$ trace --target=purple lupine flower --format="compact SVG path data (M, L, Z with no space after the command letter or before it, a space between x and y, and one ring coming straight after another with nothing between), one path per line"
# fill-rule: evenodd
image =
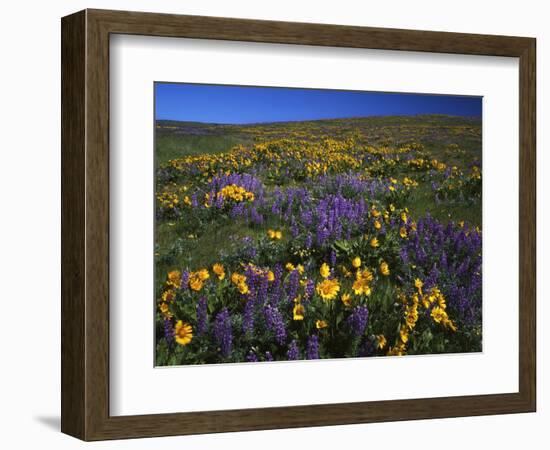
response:
M274 279L273 286L271 294L271 305L277 305L280 299L283 277L283 268L281 264L276 264L273 271L274 275Z
M266 351L265 354L265 360L268 361L272 361L274 360L272 355L270 351Z
M181 288L183 290L188 288L189 276L190 275L189 270L185 269L182 271L180 286L180 290Z
M246 302L243 314L243 320L242 325L244 333L252 333L254 326L254 319L255 303L252 299L248 299Z
M174 341L175 333L171 320L165 317L164 322L164 336L167 343L170 348L172 346Z
M298 360L300 357L300 353L297 344L296 340L292 340L288 348L287 355L288 360Z
M306 303L312 298L315 290L315 284L313 280L312 279L308 279L305 283L304 290L304 297L303 302Z
M329 259L330 261L330 265L333 267L335 267L337 263L337 258L336 253L334 249L332 249L330 253Z
M351 315L348 317L347 322L350 327L356 336L361 336L364 332L367 325L368 319L369 314L367 306L360 306L355 307Z
M223 357L227 357L231 354L233 337L232 331L231 318L227 308L223 308L217 315L215 320L214 329L214 335L217 342L220 347L221 352Z
M276 342L280 345L284 344L286 340L286 331L283 319L281 314L277 308L270 305L267 305L264 309L264 314L265 318L266 326L268 330L274 333L275 338Z
M319 347L318 336L316 335L312 335L308 338L307 345L307 349L306 351L308 360L317 359L319 359Z
M196 307L197 323L197 334L198 336L202 335L206 332L208 327L207 318L207 300L205 296L202 296L199 300Z
M294 302L295 298L297 297L300 283L300 275L297 269L294 269L290 274L288 280L288 285L287 294L289 302Z
M251 349L246 356L246 361L249 362L258 362L258 358L256 354Z

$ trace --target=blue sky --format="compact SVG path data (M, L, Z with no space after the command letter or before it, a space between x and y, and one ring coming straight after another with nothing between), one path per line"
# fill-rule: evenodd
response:
M332 90L258 87L170 83L155 83L155 112L157 120L163 119L214 123L237 124L283 121L291 121L386 115L442 114L481 117L482 105L482 97L441 95L387 93Z

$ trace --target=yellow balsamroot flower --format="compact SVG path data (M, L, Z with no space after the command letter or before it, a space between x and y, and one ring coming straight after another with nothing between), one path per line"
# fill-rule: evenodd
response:
M177 270L173 270L168 273L167 278L167 284L176 288L179 288L181 284L181 272Z
M324 320L317 320L315 324L317 329L323 329L328 327L328 323Z
M323 263L321 266L319 271L321 276L324 278L328 278L328 277L330 274L330 268L327 263Z
M357 268L361 267L361 258L357 256L352 261L352 266L357 269Z
M238 289L240 293L244 295L249 293L249 289L247 284L245 283L240 283L237 285L237 289Z
M190 274L189 279L189 287L193 290L199 292L202 288L204 283L203 282L198 274L199 273L194 272Z
M387 356L401 356L406 355L406 347L404 343L400 343L402 344L397 345L394 347L390 347L387 353Z
M401 227L399 231L399 236L400 234L401 238L407 238L407 231L405 227Z
M381 229L381 225L380 221L376 220L374 223L374 225L375 229L379 230Z
M164 302L162 302L161 304L160 302L159 309L160 311L163 316L168 319L172 317L172 313L170 311L168 304Z
M268 229L267 233L269 238L273 240L280 240L282 237L282 232L280 231L269 229Z
M164 292L163 291L162 298L163 302L164 302L168 303L173 301L175 297L175 293L174 290L170 289L169 289Z
M359 278L354 281L354 282L352 286L352 290L353 290L355 295L364 295L369 296L371 293L371 288L370 288L368 280L367 280L363 278Z
M217 263L213 265L212 269L214 273L215 273L220 281L224 279L225 277L225 273L224 266L221 264Z
M296 267L296 271L297 269L299 273L301 276L305 271L305 269L303 265L302 264L298 264Z
M422 292L423 282L418 278L416 278L414 282L415 286L420 294L422 294Z
M408 328L413 329L415 326L418 319L418 312L416 304L409 306L407 306L405 313L406 324Z
M382 334L376 336L377 341L377 345L378 349L382 349L387 345L387 341L384 335Z
M346 293L341 296L341 300L343 304L347 307L349 307L352 305L352 301L351 296L349 293Z
M372 248L376 248L380 246L378 239L375 237L370 240L370 245Z
M204 281L208 279L210 275L209 274L208 270L204 268L195 273L197 273L197 275L201 281Z
M291 263L290 262L285 265L285 268L290 272L294 270L295 270L295 266Z
M457 328L455 324L449 319L448 320L444 322L445 327L450 329L454 332L458 331L457 330Z
M333 300L337 295L340 289L340 285L337 279L326 279L321 282L317 284L316 289L317 293L321 296L323 300L327 301L328 300Z
M275 278L273 271L271 271L271 270L267 272L267 278L269 282L272 282L276 279Z
M363 279L369 282L373 280L373 274L369 269L365 269L361 271L357 271L356 275L356 279Z
M353 274L352 272L348 270L345 266L341 266L342 274L347 278L351 277Z
M430 315L436 323L440 323L445 321L448 319L448 315L444 309L437 306L432 309L432 310Z
M191 341L193 337L193 331L192 326L180 320L176 322L175 331L175 339L177 343L183 346L188 345Z
M405 326L401 326L399 333L401 341L405 344L408 342L408 328Z
M388 265L386 262L382 262L380 265L380 270L381 274L385 276L389 276L390 274L390 270Z
M407 216L406 212L402 212L401 215L401 219L405 224L407 221Z
M244 275L242 275L236 272L234 272L231 276L231 281L236 285L241 284L246 282L246 276Z
M293 320L297 321L301 321L304 319L305 309L303 305L299 303L296 303L293 309Z

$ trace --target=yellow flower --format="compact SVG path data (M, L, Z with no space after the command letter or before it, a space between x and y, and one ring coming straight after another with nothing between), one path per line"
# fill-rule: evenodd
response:
M203 281L200 277L198 273L194 272L190 274L189 279L189 285L192 290L197 291L197 292L201 290L203 286Z
M316 288L317 292L322 298L324 300L333 300L337 295L340 289L339 281L335 279L326 279L321 282L317 284Z
M296 267L296 270L298 270L299 274L303 274L305 270L304 266L300 264L299 263Z
M208 270L204 268L204 269L199 270L197 273L198 278L202 281L204 281L208 279L210 275L209 274Z
M401 227L399 231L399 233L402 238L406 238L407 236L407 231L405 227Z
M402 212L401 215L401 219L405 224L407 221L407 216L406 212Z
M293 320L297 321L301 321L304 319L305 309L300 303L296 303L293 309Z
M316 328L318 329L322 329L328 327L328 323L324 320L317 320L316 323Z
M175 329L175 339L177 343L184 346L189 344L193 337L193 329L190 325L179 320L176 324Z
M447 319L444 323L445 327L449 328L450 329L454 332L458 331L457 330L457 328L453 322L449 319Z
M352 261L352 266L357 269L358 268L361 266L361 258L357 256Z
M327 278L330 274L330 268L327 263L323 263L321 266L319 271L321 276L324 278Z
M238 291L243 295L247 294L249 293L249 289L247 284L244 281L243 283L239 283L237 286Z
M369 285L369 281L367 279L361 278L357 278L354 282L352 286L355 295L364 295L362 294L369 296L371 293L371 289Z
M168 304L164 302L163 302L159 304L159 309L162 315L166 318L170 318L172 317L172 313L170 311Z
M406 326L401 326L400 330L399 332L401 341L405 344L408 342L408 330Z
M414 328L418 319L418 311L415 303L415 305L409 306L408 305L405 312L406 324L410 329Z
M418 278L416 278L414 284L420 294L422 293L423 282Z
M341 300L343 304L347 307L350 307L352 304L352 302L350 294L346 293L341 296Z
M179 288L181 284L181 272L177 270L173 270L175 271L170 271L167 276L167 284L176 288Z
M280 231L269 229L268 229L267 233L270 239L275 240L280 240L282 237L282 232Z
M389 276L390 274L390 270L388 265L386 262L382 262L380 265L380 270L381 274L385 276Z
M169 302L173 301L175 297L175 293L174 290L170 289L169 289L162 293L162 300L165 302Z
M244 275L239 274L236 272L234 272L231 276L231 281L236 285L238 285L246 282L246 276Z
M379 349L383 349L386 346L387 342L387 341L384 335L382 334L376 336L377 342L377 346Z
M376 220L374 223L375 230L376 229L378 230L381 229L381 225L380 221Z
M295 266L291 263L290 262L285 265L285 268L290 272L294 270L295 270Z
M215 264L214 264L212 269L214 273L215 273L220 281L224 279L225 275L224 265L217 263Z
M376 248L379 247L379 242L377 238L375 237L370 240L370 245L372 248Z
M267 274L267 278L269 282L272 282L276 279L275 278L273 271L268 271Z
M437 306L433 308L431 312L431 316L436 323L441 323L442 321L445 322L448 318L447 314L444 309L441 308Z
M344 277L348 278L352 276L353 274L344 266L342 266L341 269L344 276Z

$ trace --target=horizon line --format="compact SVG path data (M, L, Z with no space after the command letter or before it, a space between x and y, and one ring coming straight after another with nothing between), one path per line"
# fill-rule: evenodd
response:
M156 121L167 121L187 123L195 123L207 125L258 125L275 124L290 123L309 122L330 121L350 119L358 119L382 117L408 117L431 116L451 117L455 118L474 119L482 119L482 115L457 115L438 113L419 113L415 114L379 114L356 116L347 116L328 118L305 119L301 120L282 120L259 122L206 122L200 121L175 119L157 118L153 119Z

